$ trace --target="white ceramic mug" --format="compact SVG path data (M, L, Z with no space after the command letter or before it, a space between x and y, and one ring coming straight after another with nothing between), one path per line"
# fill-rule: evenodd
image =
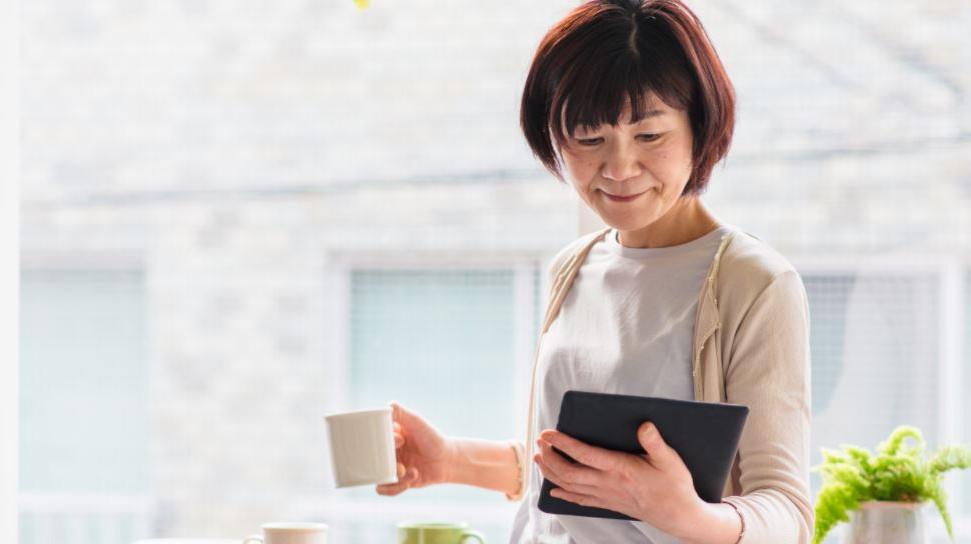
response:
M326 544L328 525L321 523L295 522L274 522L261 525L262 535L252 535L243 540L243 544L251 544L255 543L266 544Z
M334 479L338 488L363 485L397 483L397 465L391 407L375 409L332 414L325 417L327 425Z

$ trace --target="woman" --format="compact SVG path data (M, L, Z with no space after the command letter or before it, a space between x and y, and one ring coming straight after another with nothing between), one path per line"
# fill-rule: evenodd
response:
M578 196L610 227L572 242L554 257L550 271L553 290L537 353L527 441L506 443L443 436L418 415L393 403L400 482L376 487L385 496L441 482L462 483L500 491L513 501L524 497L514 524L511 542L666 542L779 544L810 542L812 520L808 476L810 414L808 306L802 282L790 263L767 245L716 218L700 200L714 166L729 150L734 122L734 90L697 16L678 0L592 0L575 9L544 36L533 61L522 96L521 125L535 156L562 182L564 167ZM635 455L597 448L555 431L560 399L570 389L742 404L751 409L721 504L709 504L697 497L687 468L649 421L640 426L637 437L647 454ZM609 508L639 521L625 521L545 514L536 508L538 492L544 476L556 485L553 495L579 504ZM581 464L572 465L552 449L554 445ZM533 435L533 416L542 432Z

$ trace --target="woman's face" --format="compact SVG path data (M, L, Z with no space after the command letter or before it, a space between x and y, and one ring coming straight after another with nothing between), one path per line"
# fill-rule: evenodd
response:
M592 128L578 127L560 150L564 165L578 194L602 219L606 224L620 231L635 231L644 229L664 216L675 207L690 176L692 165L692 136L687 112L672 108L651 94L644 99L649 114L637 124L628 124L630 113L629 102L620 116L621 122L615 127L606 124Z

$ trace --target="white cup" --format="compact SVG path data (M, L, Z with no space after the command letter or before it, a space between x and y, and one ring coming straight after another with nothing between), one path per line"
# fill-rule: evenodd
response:
M262 535L252 535L243 540L243 544L259 543L264 544L327 544L327 525L320 523L296 522L274 522L261 525Z
M364 485L397 483L397 465L394 438L392 411L390 407L375 409L332 414L325 417L328 429L333 475L338 488Z

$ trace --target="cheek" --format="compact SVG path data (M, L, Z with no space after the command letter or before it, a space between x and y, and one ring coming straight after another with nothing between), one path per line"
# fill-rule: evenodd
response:
M680 149L666 149L660 151L651 160L647 166L655 178L663 183L665 192L672 191L680 193L680 189L686 184L692 168L691 151Z
M596 160L589 157L568 156L564 154L564 165L573 184L578 190L583 190L588 187L597 174L598 164Z
M597 161L591 154L580 154L571 153L562 155L567 166L571 171L578 172L586 172L596 167Z
M681 166L681 161L677 159L676 154L669 151L660 151L645 159L645 166L651 178L663 184L663 188L665 192L669 189L671 184L676 183L680 176Z

